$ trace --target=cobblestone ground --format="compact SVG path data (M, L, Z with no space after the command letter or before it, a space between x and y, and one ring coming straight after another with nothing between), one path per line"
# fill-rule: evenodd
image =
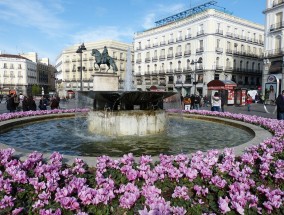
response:
M268 118L272 118L276 119L277 118L275 108L275 106L266 106L266 108L269 113L266 112L263 104L256 103L252 103L254 104L251 104L251 111L249 111L247 110L247 106L237 106L233 105L229 106L225 106L225 111L233 113L240 113L250 115L254 115L263 117ZM65 109L74 108L76 107L75 103L76 105L75 99L72 99L67 102L61 101L60 103L60 107ZM0 114L8 112L6 108L6 104L3 100L0 104ZM204 110L210 110L210 109L209 105L208 107L202 107L199 109ZM38 106L38 101L36 101L36 102Z

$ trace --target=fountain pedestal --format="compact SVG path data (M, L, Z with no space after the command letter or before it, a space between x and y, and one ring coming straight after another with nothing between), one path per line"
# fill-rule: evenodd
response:
M128 136L132 135L141 136L156 134L164 132L166 128L167 114L162 110L150 110L146 111L138 110L133 110L129 111L95 111L89 112L87 120L88 120L88 131L91 133L95 133L108 136Z
M93 75L93 91L118 91L119 85L119 76L115 73L108 73L98 72Z

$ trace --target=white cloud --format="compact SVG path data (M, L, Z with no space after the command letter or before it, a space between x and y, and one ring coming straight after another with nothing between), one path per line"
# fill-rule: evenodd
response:
M157 21L161 19L163 19L174 14L182 11L186 9L184 4L175 4L169 5L159 4L155 6L154 5L154 10L149 11L143 18L142 25L143 28L147 29L151 28L155 26L155 21Z
M130 29L131 28L124 29L118 28L120 27L108 26L110 27L105 26L101 26L94 29L89 29L85 31L77 33L78 34L72 35L73 39L72 39L74 43L89 42L103 40L108 40L106 39L114 40L131 43L134 35L134 30Z
M5 20L5 21L15 25L28 27L32 27L36 28L45 33L52 35L58 30L67 25L67 24L56 16L56 14L62 12L64 9L59 0L42 1L38 0L20 0L22 1L1 0L0 3L1 8L0 13L0 19Z

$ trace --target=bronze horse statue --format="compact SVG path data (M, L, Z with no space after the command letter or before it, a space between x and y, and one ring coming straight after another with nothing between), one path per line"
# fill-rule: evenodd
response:
M92 49L92 53L91 55L95 57L94 67L96 63L99 67L99 71L101 71L100 65L102 64L106 64L108 67L107 71L106 72L110 69L110 65L115 73L116 71L117 73L118 69L113 58L108 55L108 53L104 58L102 55L97 49Z

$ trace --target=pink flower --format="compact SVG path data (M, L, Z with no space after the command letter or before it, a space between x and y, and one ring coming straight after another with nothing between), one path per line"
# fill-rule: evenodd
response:
M220 196L218 201L219 207L220 209L222 214L224 214L232 210L230 208L228 205L229 201L228 197L224 197L226 198L224 199L221 197Z

